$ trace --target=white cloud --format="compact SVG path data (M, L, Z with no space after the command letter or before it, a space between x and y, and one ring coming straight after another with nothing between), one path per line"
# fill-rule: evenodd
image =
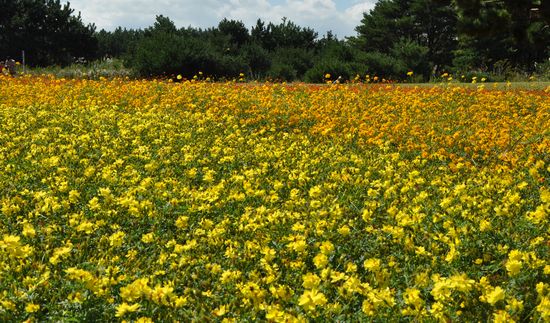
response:
M363 17L363 13L365 12L369 12L373 7L374 9L374 3L371 1L362 1L350 7L345 10L345 15L351 19L349 20L356 21L357 26L359 24Z
M183 0L71 0L71 8L80 11L85 22L93 22L100 29L112 30L119 26L130 28L143 28L154 24L155 16L161 14L170 18L179 27L185 27L189 26L205 28L216 26L219 21L224 18L241 20L249 27L253 26L258 18L265 21L280 22L282 18L286 17L300 26L313 28L322 35L331 30L341 38L347 36L355 35L354 29L360 22L363 12L372 8L377 0L360 1L352 1L314 0L291 0L279 1L257 0L203 0L199 1Z

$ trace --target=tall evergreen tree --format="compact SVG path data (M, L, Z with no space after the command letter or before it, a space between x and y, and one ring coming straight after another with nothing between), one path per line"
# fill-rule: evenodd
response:
M548 58L550 47L550 0L455 0L458 10L461 51L473 56L476 52L478 57L472 57L474 66L466 66L466 68L481 67L489 68L497 61L507 61L518 67L530 69L534 67L533 63Z
M218 26L218 30L224 35L229 36L229 41L233 47L239 48L248 42L250 37L248 30L243 22L234 20L229 20L226 18L219 22Z
M28 64L41 66L57 64L63 65L71 63L73 59L83 57L89 59L95 58L97 48L97 41L94 37L95 25L84 25L79 14L74 16L74 10L67 4L62 5L59 0L0 0L0 7L3 11L0 15L0 59L5 56L20 57L21 51L25 50Z
M112 31L107 31L103 29L95 34L98 41L98 57L115 57L119 58L124 57L133 50L137 43L143 36L143 30L139 29L128 29L119 27Z
M380 0L371 11L365 13L360 25L356 27L357 36L349 39L352 44L364 52L377 53L401 60L409 68L422 70L418 71L427 75L432 69L443 69L451 64L452 60L451 53L456 47L456 25L457 17L451 0Z

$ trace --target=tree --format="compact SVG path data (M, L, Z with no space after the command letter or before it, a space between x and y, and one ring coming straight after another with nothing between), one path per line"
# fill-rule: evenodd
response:
M169 18L162 16L157 16L155 24L145 30L144 35L137 43L128 60L128 65L133 68L142 76L157 76L161 75L172 76L180 74L188 79L200 72L210 76L223 77L234 77L247 69L245 60L240 56L224 50L228 44L228 38L215 28L206 30L202 30L190 28L177 29L173 22Z
M218 26L218 30L224 35L229 36L229 41L233 47L239 48L248 42L250 37L248 30L245 26L241 21L231 20L225 18L219 22Z
M422 69L415 72L429 76L432 69L446 69L452 62L452 51L456 48L457 42L456 25L457 17L451 0L380 0L370 12L364 14L361 25L356 26L357 36L349 38L350 42L357 48L365 52L378 53L400 60L411 69ZM413 48L418 51L415 56L410 52ZM424 65L419 62L426 61ZM412 60L413 56L417 57Z
M318 33L313 30L313 29L305 27L301 27L286 18L283 18L281 23L277 24L270 23L266 26L264 22L259 19L251 31L251 36L252 40L259 43L265 49L269 51L273 51L278 48L287 48L291 47L295 48L314 49Z
M544 60L549 56L550 33L550 6L549 1L535 0L493 0L489 1L483 0L456 0L458 11L458 22L461 43L460 50L470 56L473 51L480 53L475 61L478 68L484 65L488 68L498 61L503 60L509 61L512 65L526 69L533 70L535 62Z
M59 0L34 1L30 0L0 0L0 8L2 8L2 15L0 15L0 57L6 56L19 57L21 51L25 50L28 64L32 66L43 66L56 64L65 65L70 63L76 58L92 59L96 57L97 47L97 41L94 36L95 26L92 24L86 25L82 22L80 14L74 16L74 10L70 8L69 3L62 5Z
M103 29L95 34L98 41L98 57L114 57L121 58L126 56L131 52L138 42L143 36L143 30L137 30L118 27L112 33Z
M270 56L268 51L261 47L258 43L251 42L244 45L241 49L241 55L243 59L246 63L248 67L248 71L250 78L257 79L265 77L267 72L271 66L272 60Z

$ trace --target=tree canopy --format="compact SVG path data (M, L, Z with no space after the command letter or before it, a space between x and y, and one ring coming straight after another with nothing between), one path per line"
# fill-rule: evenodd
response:
M59 64L63 65L71 63L76 58L94 59L97 54L97 40L94 34L95 30L95 25L84 25L79 14L75 15L69 4L62 5L59 0L45 0L41 1L31 0L0 0L0 7L2 11L0 15L0 57L20 57L23 49L26 53L27 63L33 66L42 66Z
M241 21L224 18L216 26L205 29L190 27L178 28L169 17L157 16L153 25L143 29L127 29L120 27L112 31L101 30L96 33L94 24L86 25L68 4L62 5L59 0L0 0L3 13L0 17L0 59L10 56L17 57L25 49L29 65L40 66L56 64L68 64L80 57L88 58L119 57L140 76L179 75L189 78L200 72L213 77L232 78L242 73L256 79L323 81L326 73L348 79L368 74L393 79L404 79L409 71L413 71L418 79L428 80L445 72L467 73L472 71L505 75L509 71L519 73L550 72L550 0L379 0L372 10L364 13L353 37L338 39L330 32L321 36L314 29L300 26L286 18L277 23L258 20L249 28Z

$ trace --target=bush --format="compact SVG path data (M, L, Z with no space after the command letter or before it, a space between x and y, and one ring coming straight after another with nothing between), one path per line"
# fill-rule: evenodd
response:
M314 56L313 52L305 49L299 48L291 48L280 48L275 51L272 55L273 59L274 69L277 65L277 68L280 72L284 65L293 69L295 75L294 79L302 79L305 73L313 66ZM273 71L269 74L273 75L275 71Z
M259 45L255 43L250 43L243 46L241 50L242 51L241 56L246 63L248 67L248 72L252 78L258 79L263 77L267 72L271 66L272 62L268 52Z
M332 77L332 80L335 80L340 77L342 78L342 81L348 80L356 74L351 68L350 64L337 60L324 60L315 64L305 75L305 81L313 83L322 83L326 81L325 74L329 73Z
M194 42L186 42L185 39L175 34L161 33L157 33L141 40L138 44L135 52L128 62L130 66L136 70L136 72L142 76L151 76L155 75L183 73L188 75L194 73L190 68L195 61L194 57L200 56L200 46ZM184 71L181 65L187 65L188 70Z
M544 62L536 64L535 67L535 71L538 76L540 76L537 78L541 81L550 81L550 59L549 59Z
M273 65L268 74L273 79L277 81L292 81L296 79L297 78L296 71L293 67L287 64L278 62L274 64Z
M408 69L402 61L395 58L389 55L377 52L367 52L361 54L358 59L358 62L365 66L370 74L376 74L380 76L391 78L401 78L407 73Z
M106 78L125 77L133 77L135 73L131 69L125 68L121 59L104 59L102 60L98 60L87 63L76 63L65 67L55 66L51 66L44 68L32 68L27 70L27 73L37 75L46 74L50 74L60 78L75 78L94 79L98 79L102 77Z
M429 49L413 41L405 39L402 39L394 45L391 51L393 57L402 62L406 69L409 70L414 71L415 75L423 75L426 80L430 77L430 66L428 62L428 55ZM398 74L397 77L401 78L406 74ZM396 71L393 71L400 73L403 71Z
M241 72L246 71L247 67L246 63L242 57L227 55L217 52L210 44L210 43L192 35L181 35L174 33L168 33L158 32L144 38L139 42L135 53L129 61L129 66L135 69L138 74L142 76L175 75L180 74L187 78L191 78L200 71L207 75L217 77L232 77L236 76Z

